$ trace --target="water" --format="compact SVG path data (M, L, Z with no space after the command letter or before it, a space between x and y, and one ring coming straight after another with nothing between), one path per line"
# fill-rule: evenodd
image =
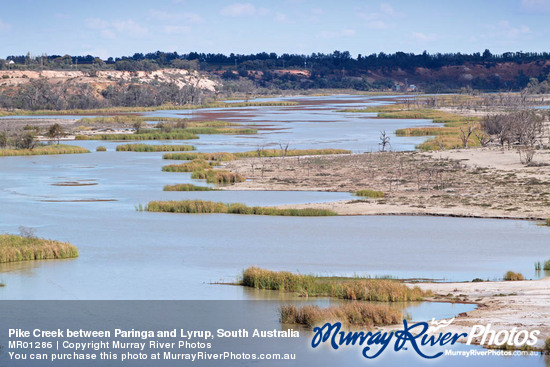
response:
M332 96L328 97L290 97L269 100L299 101L300 106L268 106L233 108L228 109L218 108L195 110L171 110L146 113L145 116L164 117L184 117L202 120L211 120L215 119L240 123L260 130L260 135L229 136L209 135L191 143L205 151L232 151L255 150L259 145L271 148L289 143L291 149L324 148L347 149L357 152L379 151L380 131L385 130L390 135L391 150L413 150L415 146L424 141L427 137L397 137L394 133L396 129L430 125L431 120L387 119L376 119L376 113L345 113L336 111L348 108L361 108L391 103L384 98L368 96Z
M428 217L388 216L326 217L319 218L212 215L185 215L139 212L134 208L151 200L199 199L260 205L272 205L335 201L352 198L350 193L318 192L250 192L246 191L162 192L165 184L185 183L208 184L190 179L190 174L161 172L163 153L114 152L117 142L78 141L77 144L92 150L91 154L49 156L7 157L0 159L0 232L18 233L19 225L34 228L38 236L71 242L81 250L79 259L0 264L0 281L8 285L0 290L0 300L248 300L267 299L281 303L295 300L294 296L210 283L234 281L243 269L254 265L270 269L327 275L389 275L402 278L427 278L451 281L468 281L474 278L499 279L508 270L518 271L531 279L542 275L534 272L534 262L550 258L548 247L548 229L527 221ZM300 98L305 107L262 107L225 110L191 111L159 111L150 115L205 117L221 116L225 119L270 126L277 130L261 130L259 136L202 136L199 140L169 142L174 144L191 143L201 151L251 151L258 145L274 146L278 142L290 142L292 148L342 148L357 151L377 150L379 131L428 124L421 120L375 120L371 114L352 114L333 112L337 109L387 102L364 96L327 97ZM396 305L417 320L450 317L473 309L472 305L411 303ZM394 150L411 149L424 139L391 137ZM94 152L98 145L107 146L108 152ZM339 301L318 300L322 306ZM69 182L84 186L65 186Z

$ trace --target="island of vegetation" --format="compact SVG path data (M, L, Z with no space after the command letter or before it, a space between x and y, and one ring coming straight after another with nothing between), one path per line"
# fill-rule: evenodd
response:
M31 235L22 235L0 234L0 263L34 260L59 259L73 258L78 257L78 249L70 243L38 238Z

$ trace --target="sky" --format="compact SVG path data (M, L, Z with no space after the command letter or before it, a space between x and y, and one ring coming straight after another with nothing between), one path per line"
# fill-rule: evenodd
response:
M158 51L185 53L193 52L245 54L263 52L310 54L314 52L330 53L335 50L348 51L354 56L383 52L451 52L474 53L489 49L495 54L511 51L537 52L550 51L550 0L337 0L241 0L158 0L154 1L138 0L0 0L0 59L12 55L55 55L91 55L103 58L123 56Z

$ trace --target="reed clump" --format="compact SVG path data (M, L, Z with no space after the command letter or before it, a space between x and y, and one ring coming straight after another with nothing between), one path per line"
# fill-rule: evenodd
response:
M512 272L514 271L509 271L505 274L504 279L504 280L509 281L517 281L524 280L524 276L520 273Z
M342 149L306 149L308 150L295 149L284 151L276 149L268 149L264 150L232 153L225 152L205 153L181 153L165 154L162 159L183 160L188 160L200 158L205 160L224 161L230 161L242 158L271 157L292 157L297 156L320 155L351 154L351 151Z
M163 155L163 159L176 160L188 160L201 159L209 161L215 161L219 162L224 161L230 161L236 159L232 153L222 152L209 153L195 152L190 153L168 153Z
M181 201L155 201L149 202L145 209L146 211L155 212L162 212L188 214L211 214L215 213L224 214L263 215L282 216L331 216L337 214L329 210L313 209L283 209L268 207L249 207L243 204L235 203L229 204L218 202L199 200L183 200Z
M431 294L431 292L424 292L418 287L410 288L399 281L386 279L354 278L331 278L317 277L310 275L301 275L288 272L276 272L255 267L251 267L243 271L240 285L259 289L278 290L310 296L334 297L342 299L385 302L418 301Z
M97 152L103 152L107 151L106 147L104 146L98 146L96 149Z
M329 322L340 322L345 325L352 326L364 326L369 327L396 324L402 321L403 315L401 311L386 305L380 305L362 302L351 302L340 305L323 308L309 305L301 307L297 307L293 305L285 305L280 308L280 319L282 323L306 325L311 328Z
M383 198L385 197L385 193L381 191L371 190L366 189L364 190L360 190L356 192L357 197L358 196L372 198Z
M50 145L39 146L32 149L0 149L0 156L21 156L44 155L67 154L75 154L90 153L90 150L77 146L68 145L60 144Z
M122 151L145 152L159 152L182 151L192 151L197 149L191 145L167 145L169 144L160 145L142 144L136 143L134 144L129 144L119 145L116 147L116 151Z
M212 188L204 186L198 186L191 184L178 184L174 185L165 185L163 190L166 191L216 191L217 189Z
M205 179L207 183L221 184L219 185L227 184L231 184L245 181L245 177L239 174L224 170L203 169L193 171L191 178L194 179ZM212 164L209 161L208 164Z
M58 259L71 258L78 257L78 251L76 247L69 243L37 238L32 236L24 236L5 234L0 235L0 263L33 260Z
M193 159L192 161L180 164L176 164L168 165L162 167L162 171L167 172L187 172L204 171L204 170L212 167L217 164L201 159Z

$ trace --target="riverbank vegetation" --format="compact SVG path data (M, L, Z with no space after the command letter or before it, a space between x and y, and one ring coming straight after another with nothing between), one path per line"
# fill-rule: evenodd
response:
M418 287L410 287L396 280L363 278L319 277L311 275L301 275L283 271L277 272L254 267L250 267L243 271L240 285L259 289L274 290L295 293L303 296L316 297L330 297L353 300L386 302L419 301L432 293L423 291Z
M481 128L479 117L472 117L430 108L426 108L422 105L413 104L409 105L405 104L396 104L394 105L387 105L370 107L362 109L346 109L341 112L376 112L378 118L399 119L428 119L438 124L444 124L440 127L421 127L398 129L394 132L398 136L436 136L419 145L418 148L423 151L449 149L464 147L473 147L480 146L485 142L486 138Z
M281 149L259 149L255 151L251 151L232 153L225 152L205 153L181 153L167 154L163 155L163 159L180 160L184 160L201 159L215 161L229 161L244 158L286 157L304 156L327 155L351 154L351 151L342 149L309 149L305 150L299 149L286 149Z
M159 152L180 151L192 151L196 149L193 145L168 145L166 144L162 145L140 144L126 144L124 145L119 145L116 147L116 151L122 151L145 152Z
M165 185L163 189L163 191L217 191L217 189L205 186L198 186L191 184L176 184L174 185Z
M37 146L31 149L18 149L0 148L0 156L23 156L44 155L67 154L74 154L89 153L90 151L84 148L77 146L58 144L54 145L49 145Z
M192 172L191 179L204 179L207 183L211 183L220 185L227 184L231 184L245 181L245 177L237 173L231 172L226 170L208 169L201 169Z
M78 251L76 247L69 243L50 240L37 238L33 236L25 236L5 234L0 234L0 263L31 260L60 259L71 258L78 257Z
M505 274L504 279L506 281L518 281L523 280L525 279L523 275L521 273L517 273L512 271L509 271Z
M175 164L167 165L162 167L162 171L169 172L188 172L203 171L206 169L212 168L213 166L217 165L216 163L211 161L207 161L203 159L194 159L188 162L180 164Z
M403 320L403 316L402 312L394 308L384 305L356 301L326 308L321 308L317 306L311 305L299 307L292 305L283 305L280 310L280 322L287 324L297 324L304 325L311 328L315 326L319 326L327 322L340 322L346 326L360 326L367 327L397 324Z
M365 190L360 190L355 193L358 196L372 198L383 198L385 197L385 193L381 191L364 189Z
M237 203L228 204L224 203L200 200L184 200L180 201L153 201L148 203L144 210L152 212L162 212L188 214L215 214L213 213L230 214L257 215L284 216L331 216L336 214L328 210L308 209L282 209L270 207L249 207L243 204Z

